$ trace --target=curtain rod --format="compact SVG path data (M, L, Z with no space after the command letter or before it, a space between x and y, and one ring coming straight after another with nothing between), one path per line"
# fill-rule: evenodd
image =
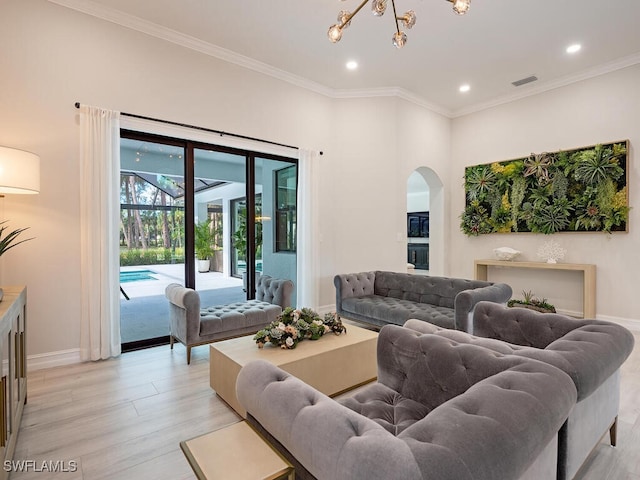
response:
M229 136L246 140L256 141L267 144L299 150L299 147L284 144L248 136L226 132L218 130L182 123L134 114L122 112L119 114L133 118L152 121L171 125L193 129L210 133L218 134L221 136ZM81 105L79 101L74 103L75 108L79 109ZM318 154L323 155L322 150Z

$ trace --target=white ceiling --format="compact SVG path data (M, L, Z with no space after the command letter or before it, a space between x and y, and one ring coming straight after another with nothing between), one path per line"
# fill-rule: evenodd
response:
M339 43L331 44L325 34L341 9L354 10L360 0L135 0L50 0L178 43L195 45L200 50L333 96L385 95L395 94L430 107L448 116L456 116L634 64L640 63L640 0L472 0L469 12L463 16L455 15L446 0L397 0L398 14L413 8L418 18L415 28L406 31L409 42L399 51L391 43L394 26L391 4L383 17L373 17L368 5L355 17ZM521 87L512 87L511 82L535 74L540 81ZM573 43L582 43L582 50L574 55L567 54L564 48ZM344 65L350 59L360 63L357 71L348 71ZM471 92L462 95L457 88L465 82L471 86Z

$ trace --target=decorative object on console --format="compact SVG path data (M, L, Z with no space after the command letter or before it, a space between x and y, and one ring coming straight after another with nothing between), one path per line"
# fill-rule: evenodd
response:
M395 0L391 0L392 7L395 20L396 32L392 37L393 45L397 48L402 48L405 44L407 40L406 34L400 30L400 22L406 29L410 29L416 24L416 13L412 10L408 10L403 16L398 16L396 11ZM352 13L346 10L340 11L337 18L338 23L331 26L328 31L328 37L332 43L337 43L342 38L343 30L349 26L352 19L370 0L363 0L359 6ZM445 0L453 4L453 11L459 15L465 14L469 9L471 0ZM373 15L380 17L385 13L388 4L388 0L372 0L371 6Z
M557 232L582 231L626 231L629 211L627 186L628 182L628 172L627 159L629 144L628 140L563 151L533 154L528 157L489 164L470 166L465 169L465 186L466 204L461 216L461 231L470 236L492 233L527 232L550 234Z
M548 263L556 264L559 260L563 259L565 255L567 250L561 247L559 243L552 240L547 242L546 242L538 249L537 256L543 259Z
M298 343L306 338L313 340L317 340L326 333L332 332L337 335L347 331L343 325L340 316L336 313L327 313L323 320L316 312L309 308L295 309L288 307L270 324L265 328L257 332L254 338L259 348L263 348L266 342L271 343L284 349L294 349Z
M523 300L511 299L507 304L508 307L517 307L526 308L543 313L556 313L556 309L553 305L549 304L545 298L539 299L534 296L533 292L529 291L522 291Z
M513 249L509 247L501 247L493 249L494 256L499 260L510 261L517 257L521 252L517 250Z

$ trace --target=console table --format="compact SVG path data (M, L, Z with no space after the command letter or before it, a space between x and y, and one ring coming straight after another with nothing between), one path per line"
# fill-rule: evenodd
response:
M5 466L7 461L12 459L16 444L23 408L27 400L26 365L26 287L20 286L18 287L3 287L4 296L0 304L0 353L2 360L2 371L0 377L0 456ZM0 479L8 478L8 473L4 468L0 470Z
M558 263L555 264L542 262L507 261L493 260L474 260L474 278L477 280L487 280L489 266L512 268L550 270L554 270L575 271L582 272L583 282L583 318L595 318L596 312L596 265L592 264L580 264Z

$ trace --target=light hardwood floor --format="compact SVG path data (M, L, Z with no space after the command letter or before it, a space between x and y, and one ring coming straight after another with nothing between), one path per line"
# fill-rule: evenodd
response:
M28 375L28 403L25 408L14 458L37 461L76 461L79 469L74 473L37 473L33 471L12 474L10 478L15 480L44 479L79 480L118 479L183 480L195 478L179 447L180 442L241 420L209 387L208 346L193 348L191 366L186 366L185 348L178 344L172 352L168 346L127 353L116 359L37 371ZM619 420L618 447L612 448L603 440L591 456L576 479L583 480L640 480L640 345L636 348L623 367L621 404ZM640 335L636 334L636 345L640 344Z

